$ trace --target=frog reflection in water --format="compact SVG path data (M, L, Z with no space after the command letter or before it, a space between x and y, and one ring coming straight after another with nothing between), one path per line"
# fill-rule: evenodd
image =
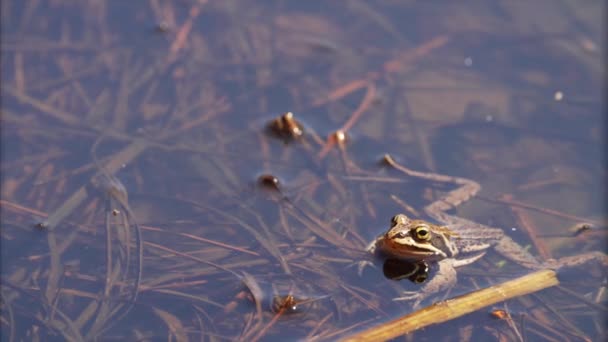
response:
M480 185L472 180L437 174L414 171L396 163L389 155L385 155L384 161L388 164L410 176L438 182L453 183L460 186L424 208L425 212L433 219L447 226L440 226L421 220L412 219L400 213L391 219L391 225L387 232L375 239L366 249L373 253L378 252L387 257L410 261L421 261L438 264L436 275L427 282L420 291L405 293L399 300L415 300L415 306L431 294L453 286L456 281L456 272L455 268L473 263L482 257L489 248L493 248L498 253L524 267L531 269L573 267L592 261L598 261L608 266L608 255L600 252L593 252L541 262L504 233L501 229L489 227L466 219L447 214L446 211L459 205L474 196L480 189Z

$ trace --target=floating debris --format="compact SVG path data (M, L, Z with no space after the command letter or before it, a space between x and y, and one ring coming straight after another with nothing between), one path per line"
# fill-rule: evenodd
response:
M590 223L585 222L581 222L575 224L569 228L567 229L572 232L574 236L578 236L584 233L594 230L596 228Z
M258 184L268 189L274 190L276 191L280 191L280 183L279 179L275 176L271 174L263 174L258 177Z
M287 295L279 296L275 296L272 301L271 307L274 312L293 313L297 312L297 307L299 302L293 295L289 294Z
M345 143L347 139L347 135L345 131L341 130L336 130L338 131L333 132L330 137L332 139L336 142L341 145Z
M510 314L506 311L502 309L493 309L490 313L490 314L493 318L500 319L506 319L510 317Z
M273 120L268 124L268 128L272 134L287 141L288 140L294 140L300 138L304 132L302 124L298 122L292 112L287 112Z
M45 230L49 228L49 225L47 221L40 221L42 222L37 222L35 225L36 228L43 230Z
M319 301L331 297L327 294L319 294L319 290L314 284L302 279L289 276L273 276L267 279L257 279L250 275L244 272L242 279L243 284L248 288L251 293L259 315L264 312L269 313L294 314L309 312L312 310L326 310L327 306L319 305Z

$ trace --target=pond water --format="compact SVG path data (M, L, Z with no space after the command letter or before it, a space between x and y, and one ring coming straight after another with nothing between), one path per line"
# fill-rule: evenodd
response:
M471 179L481 185L479 194L448 212L486 226L495 227L543 261L606 249L606 196L603 32L602 2L499 1L484 3L369 1L184 1L116 2L58 1L2 2L2 100L1 229L2 340L17 340L337 340L415 311L412 301L395 301L406 291L419 293L439 272L436 262L397 266L397 277L382 260L365 251L367 245L391 226L391 218L399 213L437 223L423 208L459 187L454 183L409 176L382 158L388 154L400 165L418 171ZM449 322L409 333L413 340L605 340L606 267L592 262L558 272L560 286L500 303ZM459 268L456 285L427 294L422 307L531 272L490 248L480 260ZM509 314L501 319L490 313L500 310ZM457 232L448 241L467 238ZM359 272L360 261L372 263Z

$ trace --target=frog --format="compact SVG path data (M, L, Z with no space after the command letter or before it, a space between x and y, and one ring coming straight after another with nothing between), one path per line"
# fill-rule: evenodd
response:
M482 224L454 215L448 214L448 210L455 208L477 194L481 188L480 184L470 179L413 170L397 163L388 153L383 159L384 162L407 175L436 182L453 183L458 187L423 208L424 212L432 219L441 224L436 224L426 220L409 218L406 214L398 214L392 217L389 229L371 242L366 249L370 253L407 261L435 263L437 267L436 274L418 291L407 292L394 300L414 300L415 307L430 295L454 286L457 279L457 268L473 263L483 257L491 248L504 257L530 270L549 269L558 270L565 267L574 267L595 261L608 267L608 255L598 251L543 261L536 258L525 248L516 242L501 229Z

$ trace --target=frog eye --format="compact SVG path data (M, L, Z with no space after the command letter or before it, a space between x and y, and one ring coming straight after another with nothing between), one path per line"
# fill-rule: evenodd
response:
M427 241L431 239L431 235L430 231L428 227L424 225L421 225L414 228L414 236L419 240Z

